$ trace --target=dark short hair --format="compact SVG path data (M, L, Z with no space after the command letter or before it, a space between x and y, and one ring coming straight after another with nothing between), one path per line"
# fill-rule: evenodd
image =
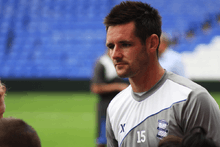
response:
M21 119L11 118L4 118L0 119L0 146L3 147L41 147L40 139L39 138L36 132L32 127L22 120Z
M169 135L165 137L161 140L160 141L158 145L158 147L180 147L182 140L183 139L177 136L171 135Z
M183 138L181 147L217 147L217 146L213 140L211 139L213 138L207 138L207 133L203 127L197 126L199 127L196 127L192 128L192 129L188 135L187 135Z
M161 17L159 14L159 12L148 4L147 3L139 2L125 1L127 2L122 2L114 7L112 9L109 14L105 17L104 22L107 31L109 26L113 26L123 24L125 24L133 21L135 24L135 35L141 39L142 44L145 44L146 39L153 34L156 34L160 40L161 32L161 26L162 24Z

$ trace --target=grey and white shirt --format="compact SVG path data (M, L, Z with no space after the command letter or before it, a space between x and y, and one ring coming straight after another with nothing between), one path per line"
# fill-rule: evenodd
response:
M214 98L210 95L206 89L190 80L170 72L166 72L157 84L144 94L140 96L133 92L131 86L130 86L118 94L110 103L107 110L106 130L107 142L107 147L157 147L160 140L167 135L173 135L182 137L188 133L194 126L201 126L208 132L207 136L213 139L219 147L220 145L220 114L219 107Z

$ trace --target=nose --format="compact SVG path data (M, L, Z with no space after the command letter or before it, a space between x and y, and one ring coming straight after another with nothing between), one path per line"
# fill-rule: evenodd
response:
M120 48L116 46L115 45L114 49L111 50L110 53L111 58L116 60L121 59L123 55L122 56L122 52Z

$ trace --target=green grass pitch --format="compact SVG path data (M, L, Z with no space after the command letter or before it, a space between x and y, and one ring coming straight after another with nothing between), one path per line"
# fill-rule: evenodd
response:
M4 117L8 117L12 116L16 118L21 118L32 126L37 132L41 140L42 146L43 147L95 147L96 123L96 109L97 99L96 95L86 92L79 93L73 92L7 92L5 100L6 108L6 112L4 113Z
M88 92L7 92L7 95L5 99L6 107L6 111L3 117L9 117L11 116L22 119L31 125L37 132L41 139L42 147L95 147L96 125L96 112L97 96ZM211 93L220 106L220 92L218 93Z

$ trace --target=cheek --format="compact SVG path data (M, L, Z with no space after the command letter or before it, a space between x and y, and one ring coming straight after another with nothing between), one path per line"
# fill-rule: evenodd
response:
M112 60L113 50L109 50L108 53L109 56Z
M150 62L148 62L149 58L148 54L146 52L142 52L142 54L141 52L137 58L137 61L139 64L140 65L143 67L144 66L148 66L146 65Z

